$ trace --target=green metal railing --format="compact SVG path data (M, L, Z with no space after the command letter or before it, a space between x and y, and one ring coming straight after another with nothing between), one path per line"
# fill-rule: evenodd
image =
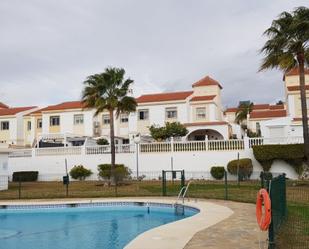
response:
M282 225L286 219L287 215L286 187L286 178L284 173L274 178L272 178L271 174L261 172L261 184L263 188L266 188L270 196L271 202L271 222L268 233L269 249L274 249L276 244L276 236L279 232Z

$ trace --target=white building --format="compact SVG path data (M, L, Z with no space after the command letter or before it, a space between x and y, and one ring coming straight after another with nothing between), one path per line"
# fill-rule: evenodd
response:
M260 125L263 136L272 138L279 137L302 137L303 135L302 117L301 106L300 92L299 79L299 74L298 69L293 69L283 77L284 82L285 92L286 105L287 115L283 117L261 122ZM309 69L305 69L305 82L307 101L307 107L309 107ZM308 114L309 117L309 111Z
M179 122L185 125L189 132L184 140L205 140L206 136L210 140L219 140L232 138L242 138L244 134L239 125L235 123L236 108L228 108L223 112L221 97L222 85L211 77L207 76L193 84L191 89L187 91L150 94L143 95L135 99L138 104L136 112L128 114L124 113L114 119L116 143L121 144L128 144L136 134L140 134L148 142L150 137L149 126L154 125L162 126L167 122ZM96 116L94 109L85 108L80 101L72 101L49 106L42 109L31 107L9 108L0 102L0 143L7 145L33 146L37 145L39 141L52 142L56 145L81 145L87 137L100 138L100 137L109 138L110 128L109 112L103 112ZM302 136L301 112L298 69L294 69L284 76L284 85L286 90L285 103L280 105L256 104L246 121L247 128L265 137ZM309 70L306 70L306 87L309 96ZM309 97L307 100L309 105Z
M0 146L5 148L9 147L24 146L24 135L23 116L28 113L37 108L38 107L32 106L30 107L19 107L13 108L7 107L1 108L0 106Z
M207 76L192 85L192 90L188 91L164 93L142 95L136 99L138 106L136 112L128 114L124 113L114 119L115 128L115 134L118 143L123 144L129 143L135 134L140 134L145 138L150 137L149 126L154 125L162 126L167 122L179 122L183 124L188 128L189 132L186 140L205 140L207 134L209 140L228 139L230 134L230 127L228 123L223 120L223 114L221 100L221 91L222 87L217 81ZM75 145L78 145L78 137L93 137L97 138L102 137L109 138L110 129L109 125L110 119L108 112L103 112L94 117L95 109L84 108L82 102L78 101L72 101L46 107L24 115L24 137L25 145L32 146L42 140L65 144L69 139L75 140Z

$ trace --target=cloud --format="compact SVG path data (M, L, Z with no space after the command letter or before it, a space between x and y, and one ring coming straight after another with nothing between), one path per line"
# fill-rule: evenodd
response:
M84 1L82 0L46 1L32 0L25 1L9 0L1 0L0 5L0 101L13 105L46 105L79 98L82 88L82 82L88 75L102 71L108 66L124 67L131 78L135 80L134 91L136 95L144 93L190 89L192 83L208 74L221 82L224 88L223 93L224 105L232 106L237 104L239 100L248 99L257 102L273 102L284 97L281 72L275 71L257 73L262 56L257 52L266 40L262 36L263 31L271 24L272 19L284 10L291 11L295 6L305 5L307 1L269 1L265 0L257 1L236 0L232 1L212 1L158 0L154 1L132 0L128 1L114 0L107 1L97 0Z

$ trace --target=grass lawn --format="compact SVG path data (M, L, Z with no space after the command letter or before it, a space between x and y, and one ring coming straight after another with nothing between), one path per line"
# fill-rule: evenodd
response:
M309 182L287 181L287 191L288 217L278 236L278 244L277 248L284 249L309 249ZM104 186L101 181L76 181L69 184L69 197L73 198L110 197L120 196L125 197L130 196L134 197L145 196L162 196L162 186L160 181L155 181L127 182L117 187L117 194L115 187ZM62 182L25 182L21 184L21 199L37 199L62 198L66 197L66 189ZM225 199L225 187L223 181L212 181L198 180L191 183L188 193L188 198ZM237 182L228 182L228 200L243 202L255 203L257 192L260 188L260 181L247 181L242 183L238 186ZM9 190L4 191L0 191L0 200L19 199L19 183L9 183ZM180 189L180 181L167 182L167 195L176 197Z

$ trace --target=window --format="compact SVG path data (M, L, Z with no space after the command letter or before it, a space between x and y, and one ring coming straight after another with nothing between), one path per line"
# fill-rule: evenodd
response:
M128 114L121 114L120 117L120 122L123 123L127 123L128 121Z
M9 121L4 121L2 122L1 123L1 130L9 130Z
M123 139L122 142L122 144L129 144L130 142L130 140L128 139Z
M74 125L82 125L84 122L84 115L82 114L77 114L75 115L74 116Z
M30 131L31 129L31 121L27 121L27 130Z
M42 128L42 119L38 119L37 122L37 128L40 129Z
M259 122L256 122L256 132L260 137L261 133L260 124Z
M60 124L60 116L51 116L50 119L50 126L59 126Z
M196 119L205 119L206 117L206 108L204 107L198 107L200 108L196 108Z
M177 119L177 108L173 107L175 108L166 108L166 119Z
M148 120L149 116L149 111L146 109L142 110L139 110L138 113L138 119L141 120Z
M103 124L106 125L110 124L110 119L109 115L103 115L102 118Z

